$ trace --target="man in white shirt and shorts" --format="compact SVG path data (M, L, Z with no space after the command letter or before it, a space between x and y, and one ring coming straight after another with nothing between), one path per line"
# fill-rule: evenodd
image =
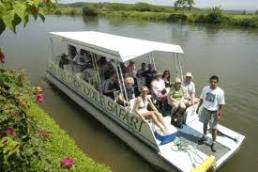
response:
M218 76L214 75L212 76L211 76L209 80L210 84L209 86L205 86L202 91L200 98L200 101L196 111L198 114L201 104L203 107L200 116L200 121L203 122L203 133L204 135L199 140L199 142L203 142L207 140L206 133L207 135L208 124L208 122L212 131L212 139L211 150L216 153L215 145L217 133L217 129L216 129L218 121L219 121L222 115L222 110L225 103L224 92L218 85L219 80Z

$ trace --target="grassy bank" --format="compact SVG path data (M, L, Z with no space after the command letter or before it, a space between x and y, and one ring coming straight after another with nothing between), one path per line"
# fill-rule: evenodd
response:
M73 140L56 124L54 120L49 117L47 113L42 110L38 104L43 101L43 91L39 88L34 88L30 86L26 79L26 77L23 73L11 70L0 69L0 171L9 172L32 172L36 171L41 172L60 172L64 171L83 172L91 171L96 172L104 172L111 171L108 167L97 163L88 157L78 148Z
M60 14L71 15L98 16L114 16L124 18L124 19L129 18L157 21L176 22L196 24L203 24L229 26L234 26L252 28L258 28L258 14L252 13L248 14L245 12L237 12L223 11L218 8L214 8L209 10L205 10L193 9L191 11L187 10L177 10L172 7L158 6L150 5L145 3L129 4L107 3L74 3L76 4L64 5L59 5L55 10L49 13L55 14L62 15Z

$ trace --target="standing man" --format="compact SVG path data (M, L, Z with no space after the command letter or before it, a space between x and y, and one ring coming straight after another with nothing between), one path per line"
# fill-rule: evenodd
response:
M216 153L215 144L217 133L217 129L216 129L218 121L219 121L222 115L222 110L225 103L224 95L224 91L219 87L218 88L219 77L215 75L211 76L209 80L210 84L209 86L205 86L202 91L200 98L200 101L196 111L198 113L200 106L203 105L203 108L200 115L200 121L203 122L203 135L199 140L199 142L203 142L207 140L206 133L207 135L208 124L208 122L212 131L212 139L211 150Z

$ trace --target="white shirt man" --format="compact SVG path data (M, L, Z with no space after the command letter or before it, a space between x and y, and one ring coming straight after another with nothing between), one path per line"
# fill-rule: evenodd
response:
M200 115L200 121L203 122L203 137L199 139L199 143L207 140L206 133L207 135L208 123L209 123L212 133L212 138L211 151L216 152L215 146L217 133L216 130L217 124L220 119L222 115L222 110L225 103L224 95L224 91L219 87L217 85L219 81L219 80L218 76L214 75L210 77L210 85L203 88L200 98L200 101L196 111L198 113L200 106L203 105L203 108Z
M201 99L203 100L203 107L210 111L218 111L219 109L219 105L224 105L225 103L224 95L224 91L219 87L214 88L216 89L211 89L210 86L207 86L203 88L200 98Z

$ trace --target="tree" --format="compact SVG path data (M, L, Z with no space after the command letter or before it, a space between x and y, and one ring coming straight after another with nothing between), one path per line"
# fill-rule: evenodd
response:
M176 9L181 9L179 8L183 9L187 9L191 10L194 4L195 4L194 0L179 0L175 1L174 5Z
M54 1L52 0L0 0L0 36L4 30L8 28L12 30L14 32L16 32L16 26L20 24L22 22L25 27L29 20L29 16L32 15L36 21L39 16L43 22L45 20L44 13L44 8L49 9L53 7L54 7Z
M187 0L188 9L191 10L192 9L194 4L195 4L194 0Z
M175 0L174 6L176 9L180 9L181 8L185 9L186 7L186 0L177 0L176 2Z

